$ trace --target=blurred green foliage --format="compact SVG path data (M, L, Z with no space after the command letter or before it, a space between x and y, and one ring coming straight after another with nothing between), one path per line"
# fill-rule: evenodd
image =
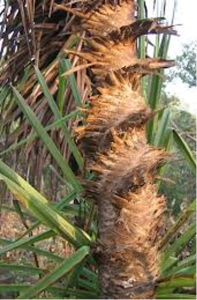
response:
M184 44L184 45L181 52L176 58L177 68L176 68L169 73L168 80L171 81L175 78L179 78L185 83L189 85L189 87L193 87L196 86L196 57L197 45L197 41L193 41L192 43L188 44Z
M168 202L168 206L172 211L173 214L177 216L182 208L184 208L189 202L195 198L196 184L196 180L188 164L182 155L180 149L179 150L174 142L172 150L172 158L168 162L166 166L166 177L175 183L170 183L162 182L160 191L165 194ZM172 114L171 117L171 127L175 128L181 135L189 146L193 153L195 153L196 143L195 139L196 135L196 117L188 112L184 111L181 111L176 103L170 105Z

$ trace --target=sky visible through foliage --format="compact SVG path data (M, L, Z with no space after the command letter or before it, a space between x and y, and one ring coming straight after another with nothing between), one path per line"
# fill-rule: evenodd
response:
M177 55L180 55L184 44L190 44L195 41L197 41L197 37L195 28L197 27L197 17L196 19L197 1L195 0L191 0L187 1L183 0L177 0L176 10L174 24L178 25L177 28L179 35L178 37L172 37L169 52L169 58L175 59ZM180 79L176 79L170 83L168 83L166 91L171 95L173 95L180 99L180 108L188 111L193 114L197 114L197 88L195 87L189 88L187 84L183 84L183 83ZM166 17L169 22L171 21L174 1L170 0L165 2L167 3L166 8L167 12ZM153 7L153 0L147 0L147 4L149 13L149 17L154 16ZM157 2L163 3L161 0ZM156 11L155 14L158 15Z

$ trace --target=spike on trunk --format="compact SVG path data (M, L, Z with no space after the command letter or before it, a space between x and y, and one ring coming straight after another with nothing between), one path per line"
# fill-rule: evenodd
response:
M136 53L136 39L141 35L153 33L176 34L172 27L162 25L160 19L135 21L135 0L114 2L110 1L99 1L99 7L88 11L85 18L81 17L80 25L87 33L86 45L80 52L68 50L67 52L78 56L97 67L91 69L96 78L97 94L90 99L90 108L86 111L85 124L76 130L80 144L87 161L87 168L95 173L95 180L86 183L86 193L98 204L99 222L99 243L98 247L99 267L99 277L104 298L110 298L147 299L154 298L155 288L155 283L159 275L159 245L164 222L165 200L164 196L157 196L157 189L154 184L157 168L163 164L167 156L164 150L155 148L147 144L146 135L146 122L154 116L154 112L146 105L140 91L140 80L143 74L153 73L160 68L171 67L175 62L161 59L138 59ZM68 10L74 14L80 18L80 14L73 10Z

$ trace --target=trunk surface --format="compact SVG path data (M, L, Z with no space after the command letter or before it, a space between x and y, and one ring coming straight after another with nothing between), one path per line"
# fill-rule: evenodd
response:
M147 144L146 135L146 122L154 116L154 112L146 105L140 91L140 80L143 75L156 71L160 68L172 67L173 62L160 59L138 59L136 52L136 40L140 35L161 33L168 34L175 34L173 28L160 23L160 19L142 20L136 20L136 6L133 0L121 1L97 1L93 4L81 8L56 5L57 9L69 12L76 16L77 20L72 29L75 33L85 36L84 46L80 51L66 50L71 56L76 55L80 57L82 64L90 66L90 78L95 87L86 116L84 125L77 128L77 132L84 155L87 161L87 168L95 173L95 180L87 183L87 195L93 199L98 205L99 222L99 241L98 245L99 261L99 277L104 298L116 298L143 299L154 298L155 283L159 275L159 255L158 251L165 208L165 200L163 196L157 196L157 188L154 184L157 168L165 162L166 154L163 149L157 149Z

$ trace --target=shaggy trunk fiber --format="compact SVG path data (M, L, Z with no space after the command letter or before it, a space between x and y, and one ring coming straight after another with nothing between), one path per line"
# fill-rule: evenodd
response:
M71 54L77 55L87 62L91 67L89 73L96 89L91 99L84 126L79 127L77 131L83 152L87 162L87 166L96 176L95 180L87 184L87 195L97 203L99 216L99 277L104 298L118 298L141 299L154 298L155 282L159 275L159 255L158 251L165 208L165 200L163 196L157 196L157 189L154 183L157 168L163 164L166 156L164 149L157 149L147 144L146 135L146 122L155 115L147 106L140 92L140 79L145 74L152 73L159 69L172 66L173 62L160 59L139 59L136 54L136 40L140 35L161 33L168 34L176 34L172 27L163 25L159 19L136 20L136 6L133 0L126 1L97 1L97 5L91 5L80 9L56 5L57 9L63 9L77 16L78 20L73 28L74 33L86 31L85 45L81 52L68 50L66 51Z

